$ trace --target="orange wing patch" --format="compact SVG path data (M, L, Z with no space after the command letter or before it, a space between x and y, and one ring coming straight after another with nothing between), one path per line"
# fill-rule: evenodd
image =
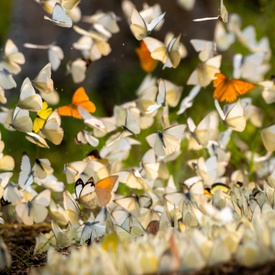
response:
M69 105L58 107L58 112L60 116L71 116L78 119L82 119L82 118L78 111L77 107L80 106L81 106L87 110L87 111L92 113L95 112L96 108L93 102L89 100L89 98L85 91L83 87L79 87L74 94L72 99L72 103Z
M143 41L140 41L140 47L135 50L139 58L140 62L142 68L145 72L150 73L155 69L158 63L158 61L152 58L151 55L151 54L146 45Z
M216 73L215 76L217 78L213 80L213 86L216 88L213 95L213 98L216 98L221 102L225 101L230 103L236 100L237 96L245 94L256 87L256 85L252 84L252 83L236 79L228 79L225 74L220 73Z

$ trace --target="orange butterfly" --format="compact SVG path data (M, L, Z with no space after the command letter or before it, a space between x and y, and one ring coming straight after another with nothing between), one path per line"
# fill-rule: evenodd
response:
M236 79L228 79L225 74L220 73L216 73L215 76L217 78L213 80L213 86L216 88L213 95L213 98L217 98L219 102L225 101L230 103L231 102L235 101L238 95L242 95L246 93L255 88L256 88L256 85L252 84L252 83Z
M152 72L156 67L158 63L158 61L152 58L151 55L151 54L146 45L143 41L140 41L140 47L138 48L136 48L136 52L139 58L141 66L144 71L148 73Z
M93 102L90 101L83 87L79 87L74 94L72 99L72 103L69 105L58 107L58 112L60 116L71 116L78 119L82 119L82 118L78 111L78 106L81 106L87 110L87 111L92 113L95 112L96 108Z

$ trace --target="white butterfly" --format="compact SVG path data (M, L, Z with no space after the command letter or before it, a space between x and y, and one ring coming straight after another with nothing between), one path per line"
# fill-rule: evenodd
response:
M215 28L214 36L214 40L217 45L218 50L222 51L226 51L235 41L235 37L234 33L229 32L229 34L226 30L222 22L218 21Z
M185 112L186 110L187 109L192 107L194 98L195 98L200 91L201 90L201 86L197 85L195 86L194 86L187 96L181 101L179 109L177 113L179 115Z
M33 127L33 124L31 119L29 115L29 111L27 110L21 109L21 108L17 106L13 111L11 120L10 125L13 129L24 132L31 132Z
M271 103L275 102L275 77L271 77L271 80L266 80L259 83L259 84L263 86L262 96L265 101L267 104L271 104Z
M238 132L242 132L245 129L246 125L246 119L244 115L244 108L242 105L241 100L239 100L228 110L224 113L221 108L217 99L214 100L215 106L224 124L231 129Z
M188 147L189 149L198 150L207 146L209 141L211 140L215 140L217 136L218 132L218 119L217 114L216 112L212 112L207 115L204 118L196 127L193 121L190 117L187 120L187 125L191 136L189 140L189 144Z
M205 62L201 63L199 63L197 67L192 73L189 78L187 82L187 85L199 85L203 87L205 87L210 84L213 79L215 78L215 74L219 72L220 72L220 68L222 56L220 55L219 55L209 59Z
M4 60L0 62L0 68L3 68L10 72L10 73L17 74L21 71L21 69L20 65L24 64L25 63L25 59L24 55L20 52L19 53L18 49L11 39L8 39L5 45L4 52Z
M80 58L77 59L67 64L67 72L71 74L73 79L74 83L79 83L85 80L87 67L88 65L86 61Z
M61 119L58 113L57 109L53 111L47 119L43 127L39 133L40 134L44 137L45 137L53 143L53 144L58 145L62 142L64 134L64 132L62 128L60 127L61 123Z
M76 162L67 163L64 165L64 169L63 173L67 174L66 175L66 179L68 184L74 183L79 178L82 173L87 167L88 163L85 161L74 161Z
M156 132L158 133L154 133L146 137L146 140L150 146L154 149L155 153L158 157L170 155L179 149L181 140L182 140L186 126L182 124L180 125L171 126L161 131Z
M32 49L44 49L48 51L48 58L51 64L51 67L53 71L57 70L59 68L61 61L64 57L64 54L62 50L59 46L53 44L45 45L38 45L29 43L25 43L24 46L24 47Z
M158 85L158 92L157 96L156 101L157 104L152 105L148 106L146 113L146 114L150 114L154 112L160 108L165 106L166 104L166 86L164 80L160 79L159 78Z
M27 136L25 136L26 139L34 144L35 144L43 148L49 148L48 144L47 143L44 138L43 138L39 135L33 132L26 132L27 134Z
M261 131L261 136L263 144L267 151L275 151L275 125L272 125L266 128Z
M140 133L139 118L139 113L138 109L134 108L124 109L123 108L119 106L115 106L114 111L114 115L116 119L117 123L117 127L118 126L123 128L123 132L121 133L125 133L126 131L126 135L133 134L133 135L138 134Z
M75 143L80 144L89 144L90 146L97 147L100 141L93 136L93 132L89 132L85 130L81 130L83 131L78 132L75 138Z
M52 79L51 78L51 63L49 63L45 66L44 66L32 82L33 86L38 90L43 93L48 94L52 93L54 89L54 84Z
M146 180L143 178L138 170L134 168L133 168L128 171L122 171L117 173L118 176L119 174L119 182L125 183L128 187L136 189L148 189L148 185Z
M165 16L165 13L160 14L159 16L155 18L149 23L145 22L145 21L139 12L135 9L133 9L132 12L130 20L130 28L133 34L137 40L141 40L145 38L148 34L149 35Z
M147 37L143 39L143 40L150 52L152 58L160 61L164 64L163 69L167 67L170 68L176 68L179 64L181 59L180 50L180 41L181 35L176 36L178 37L174 37L169 40L166 45L160 41L156 39L151 37Z
M54 170L53 169L49 160L45 158L41 159L36 159L32 169L33 173L33 176L38 178L41 179L45 179L48 175L52 174Z
M42 99L40 95L36 93L29 78L26 78L22 84L20 92L19 101L17 105L22 109L36 112L41 110L42 108Z
M106 12L108 13L101 12L97 12L97 13L91 16L83 16L83 21L94 25L95 29L96 29L99 31L100 28L95 27L97 26L101 26L102 27L104 32L108 31L110 34L108 35L119 32L119 27L116 21L120 19L112 12Z
M78 106L78 110L80 115L81 115L83 119L85 124L90 127L96 129L102 130L102 131L106 130L106 128L103 122L99 119L91 115L86 109L81 106Z
M19 178L18 183L20 187L24 190L31 186L34 181L34 177L32 168L30 160L27 154L25 153L24 152L22 157L21 164L21 170L19 174Z
M15 81L12 76L12 73L11 73L7 70L4 68L2 69L0 69L0 88L7 90L11 89L16 87L17 85Z
M198 22L203 21L214 20L218 19L225 23L229 22L228 21L228 13L226 8L223 3L223 0L220 0L220 15L219 15L215 17L207 17L203 18L195 19L192 21Z
M203 62L204 62L213 57L215 52L216 52L216 46L214 42L205 40L197 39L191 39L190 42L193 46L196 51L199 52L199 59Z
M155 180L158 176L158 172L160 165L157 161L156 163L156 157L153 149L149 149L143 156L142 161L140 165L141 165L141 172L142 176L144 174L147 179L150 180Z
M95 240L97 240L104 235L107 227L99 223L99 221L90 222L88 221L86 222L85 222L81 233L80 240L80 244L88 244L94 241Z
M49 206L51 198L51 191L49 190L44 190L33 198L33 199L26 202L21 203L15 206L15 209L17 214L22 220L26 225L33 225L34 221L36 223L40 223L45 220L48 214L48 211L46 207Z
M44 19L48 20L61 27L71 28L73 24L72 19L66 14L66 10L57 2L56 2L55 6L54 6L52 14L50 19L48 16L44 16Z
M249 81L257 83L258 82L263 81L264 76L268 71L270 69L270 65L269 64L265 62L265 58L266 54L264 53L253 53L255 54L251 54L244 57L240 54L237 54L234 56L233 63L234 70L233 73L234 78L243 78Z
M80 216L80 211L79 206L69 191L65 190L63 193L63 202L64 208L66 212L68 220L73 224L74 224L78 223Z

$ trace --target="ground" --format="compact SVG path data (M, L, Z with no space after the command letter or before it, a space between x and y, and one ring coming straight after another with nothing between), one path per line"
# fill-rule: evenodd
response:
M37 270L37 274L39 274L39 269L43 268L46 263L46 253L39 254L37 255L33 255L34 248L35 244L35 238L40 232L44 233L50 231L50 225L45 225L37 227L33 227L21 225L6 225L0 225L0 234L3 238L9 249L11 253L13 261L11 267L7 269L0 271L0 274L30 274L30 270L34 268ZM263 275L268 274L275 274L275 263L270 263L263 266L252 268L254 269L244 268L238 265L234 261L226 263L218 267L213 268L209 269L205 269L199 272L194 273L194 275L199 275L206 274L204 275L217 274L244 274L255 275L259 274ZM59 252L64 254L69 253L69 249L66 249Z

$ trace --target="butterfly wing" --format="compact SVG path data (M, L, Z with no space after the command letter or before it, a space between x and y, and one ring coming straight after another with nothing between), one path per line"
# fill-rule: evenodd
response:
M140 62L142 68L145 72L150 73L155 69L158 63L158 61L152 58L149 50L144 42L145 41L140 41L140 47L138 48L136 48L136 52L139 58Z
M81 106L87 110L87 111L92 113L95 112L96 108L93 102L90 101L88 96L85 91L83 87L81 87L77 89L73 96L72 101L73 106L78 107L76 106Z
M130 28L133 34L137 40L141 40L146 37L148 33L147 30L147 26L144 20L136 9L133 9L132 12L130 20L131 21Z
M101 180L96 184L95 188L96 196L97 194L98 204L101 208L102 207L108 204L110 201L112 197L111 191L112 191L116 182L117 182L118 176L110 176L106 178Z
M227 79L225 75L221 73L216 73L215 75L216 79L213 80L213 86L216 87L215 92L214 90L213 98L217 98L220 102L224 101L228 102L232 102L236 100L237 96L240 95L244 94L257 87L253 84L252 83L236 79L230 79L232 80Z
M246 125L246 119L244 115L244 109L242 105L240 100L238 100L234 106L230 109L226 115L225 120L225 124L230 128L233 130L240 132L241 132L245 129Z

